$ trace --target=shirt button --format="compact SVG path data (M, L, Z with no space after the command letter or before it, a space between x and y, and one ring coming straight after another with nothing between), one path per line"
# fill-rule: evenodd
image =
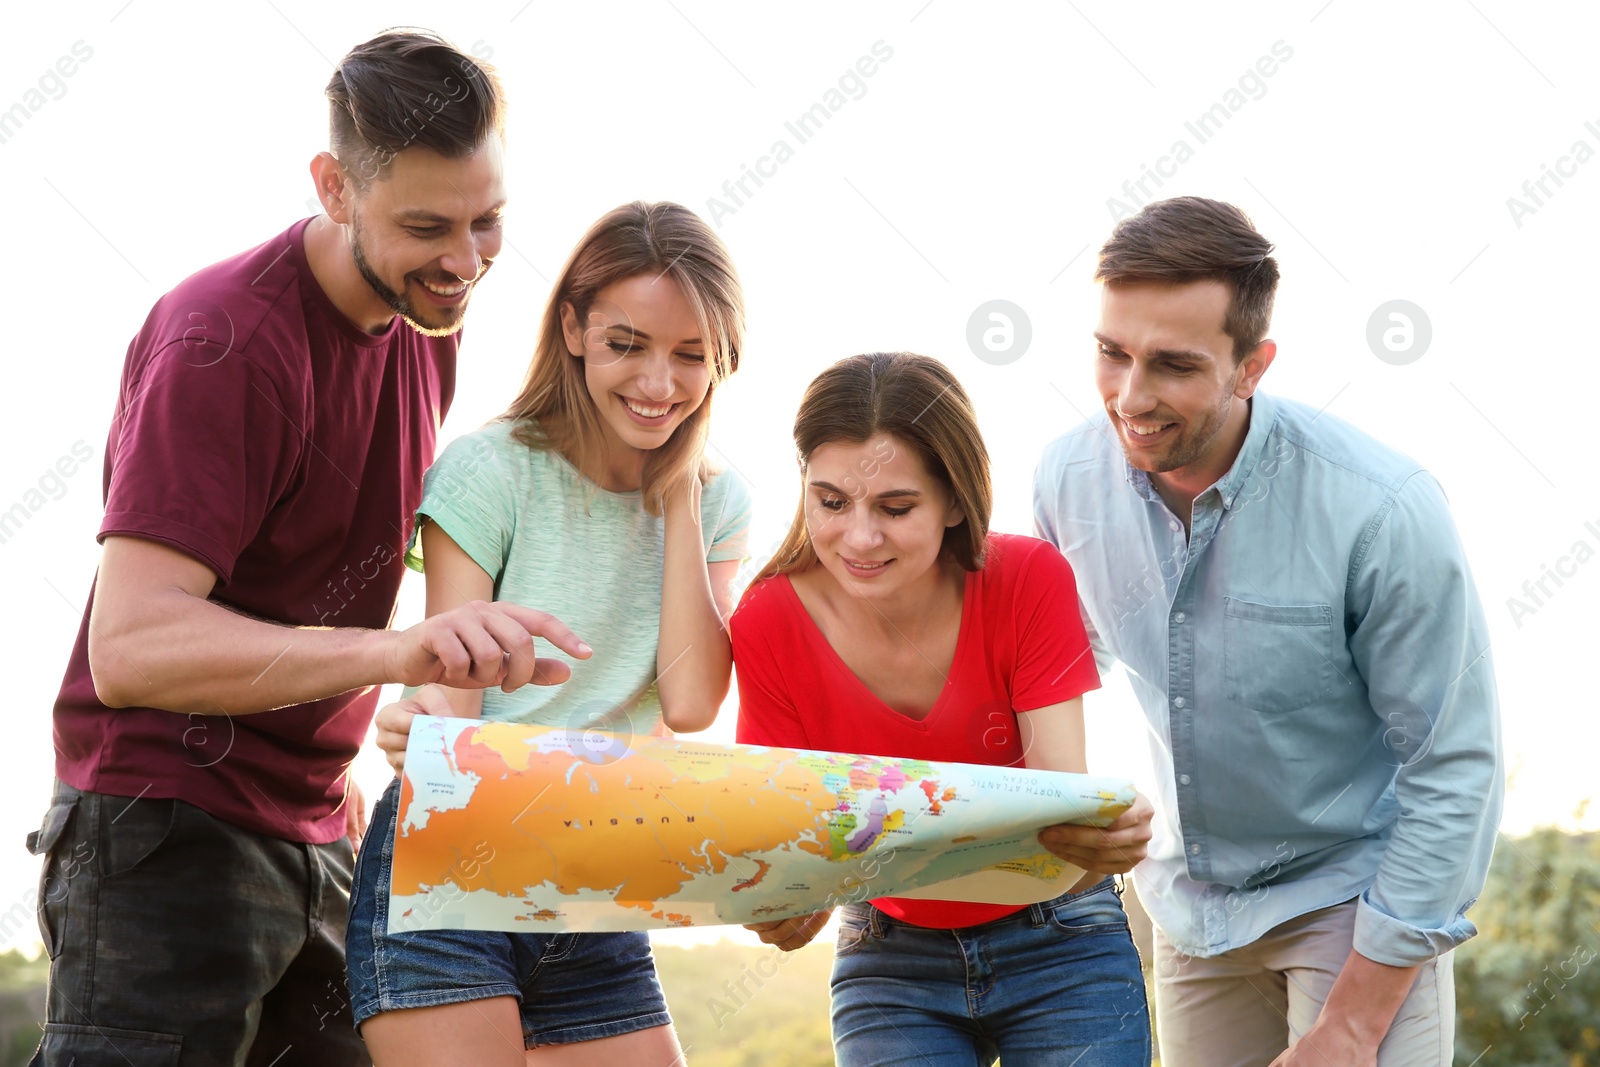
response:
M1184 623L1186 619L1186 615L1184 612L1180 611L1174 614L1173 621L1178 624Z
M1201 851L1201 847L1198 843L1190 845L1189 852L1193 855L1199 855Z
M1187 774L1183 774L1178 777L1179 784L1184 785L1189 785L1191 781L1191 777Z
M1181 528L1181 523L1176 520L1171 520L1169 524L1170 529L1175 532Z
M1181 709L1186 706L1186 701L1184 697L1179 696L1174 698L1172 702L1174 707Z

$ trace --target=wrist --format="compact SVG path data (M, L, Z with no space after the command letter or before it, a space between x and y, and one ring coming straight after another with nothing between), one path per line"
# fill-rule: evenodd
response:
M703 560L705 555L705 546L700 517L698 508L682 508L675 514L669 511L664 518L664 550L674 557L681 553L691 558Z
M663 495L663 518L668 527L675 526L692 525L698 529L701 518L697 499L692 499L689 492L673 491Z
M1387 1032L1388 1025L1379 1023L1370 1012L1364 1012L1351 1006L1328 1003L1324 1007L1317 1021L1317 1026L1336 1032L1354 1046L1375 1053Z
M365 630L360 632L357 654L361 667L362 685L371 686L405 682L398 655L400 633L390 630Z

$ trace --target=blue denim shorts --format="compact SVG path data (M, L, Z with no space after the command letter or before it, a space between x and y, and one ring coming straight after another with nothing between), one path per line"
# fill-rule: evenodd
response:
M866 903L852 904L841 911L832 983L832 1025L839 1067L870 1067L992 1064L997 1057L1008 1067L1148 1067L1151 1061L1151 1032L1142 973L1116 883L1108 878L1086 891L1034 905L1000 920L951 930L921 927L901 922Z
M347 931L347 963L351 1005L356 1025L382 1012L512 996L519 1000L526 1048L593 1040L671 1024L646 933L519 934L475 931L418 931L390 934L387 929L399 787L398 780L388 788L374 810L369 835L357 859Z

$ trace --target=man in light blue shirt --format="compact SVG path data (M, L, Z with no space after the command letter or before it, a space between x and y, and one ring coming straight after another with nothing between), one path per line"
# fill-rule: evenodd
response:
M1270 245L1236 207L1196 197L1156 202L1118 225L1101 252L1096 278L1103 286L1095 373L1106 411L1048 446L1035 479L1036 526L1071 561L1101 670L1121 662L1148 718L1158 777L1154 837L1134 880L1157 929L1157 1024L1165 1067L1244 1065L1450 1064L1454 1017L1450 951L1477 931L1464 914L1483 887L1503 798L1497 703L1485 620L1440 485L1413 461L1321 411L1257 391L1277 349L1266 337L1278 273Z

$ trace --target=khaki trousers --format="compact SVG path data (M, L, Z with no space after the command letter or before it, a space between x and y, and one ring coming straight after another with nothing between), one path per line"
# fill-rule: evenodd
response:
M1254 943L1214 957L1192 957L1178 951L1155 929L1156 1017L1162 1067L1265 1067L1312 1026L1352 947L1356 905L1354 900L1283 922ZM1451 1067L1454 1021L1453 952L1424 964L1378 1052L1378 1067Z

